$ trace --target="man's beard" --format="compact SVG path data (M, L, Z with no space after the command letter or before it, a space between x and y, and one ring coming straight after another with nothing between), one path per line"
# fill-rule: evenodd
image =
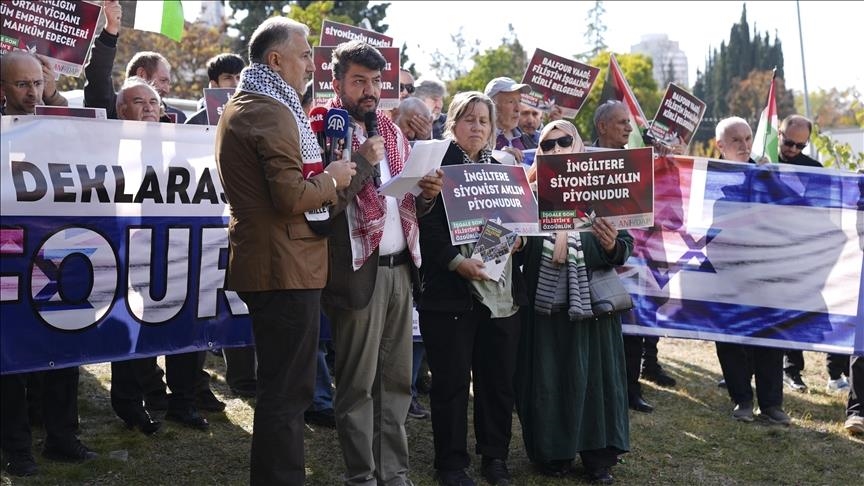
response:
M369 111L374 112L377 110L379 100L377 98L369 96L371 97L363 97L355 104L342 99L343 107L349 114L352 118L358 121L363 121L365 118L365 113ZM367 109L360 106L363 102L368 100L372 100L375 102L373 108Z

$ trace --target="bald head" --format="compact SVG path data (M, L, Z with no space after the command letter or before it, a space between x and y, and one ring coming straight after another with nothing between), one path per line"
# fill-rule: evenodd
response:
M418 115L431 120L432 115L431 111L424 101L418 98L413 97L409 97L402 100L398 108L396 119L394 120L408 140L415 140L418 135L410 126L408 122L413 116Z
M32 54L21 51L11 51L0 57L0 89L2 97L6 100L5 111L6 115L16 115L33 114L36 105L41 103L43 95L44 83L42 66L39 60Z

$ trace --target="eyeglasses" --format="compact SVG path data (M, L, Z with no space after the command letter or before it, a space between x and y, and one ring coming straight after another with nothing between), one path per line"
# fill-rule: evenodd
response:
M409 94L413 94L415 90L415 88L413 84L404 84L400 83L400 92L405 91Z
M563 148L570 147L574 140L573 136L568 135L555 139L548 139L544 140L539 143L540 146L543 151L548 151L553 150L556 144Z
M33 88L38 88L44 85L44 80L34 80L32 81L16 81L12 82L14 87L21 90Z

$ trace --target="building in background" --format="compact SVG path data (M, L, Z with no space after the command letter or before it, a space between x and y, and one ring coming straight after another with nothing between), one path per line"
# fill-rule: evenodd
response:
M201 1L201 9L195 21L220 29L220 31L224 31L226 27L226 16L224 2L222 1Z
M685 52L680 49L678 41L670 41L667 34L644 34L640 43L631 46L631 53L638 54L643 54L652 58L653 62L653 77L661 90L665 90L668 83L672 82L685 89L690 89L688 69L688 62Z

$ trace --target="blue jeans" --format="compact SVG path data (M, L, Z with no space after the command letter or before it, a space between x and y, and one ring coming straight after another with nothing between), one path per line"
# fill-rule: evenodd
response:
M414 341L413 344L412 367L411 376L411 391L412 399L416 399L417 395L416 383L422 361L425 355L425 347L423 341Z
M327 352L325 341L319 341L317 355L317 366L315 386L313 400L310 409L314 411L319 411L327 409L333 409L333 392L331 379L326 359Z

